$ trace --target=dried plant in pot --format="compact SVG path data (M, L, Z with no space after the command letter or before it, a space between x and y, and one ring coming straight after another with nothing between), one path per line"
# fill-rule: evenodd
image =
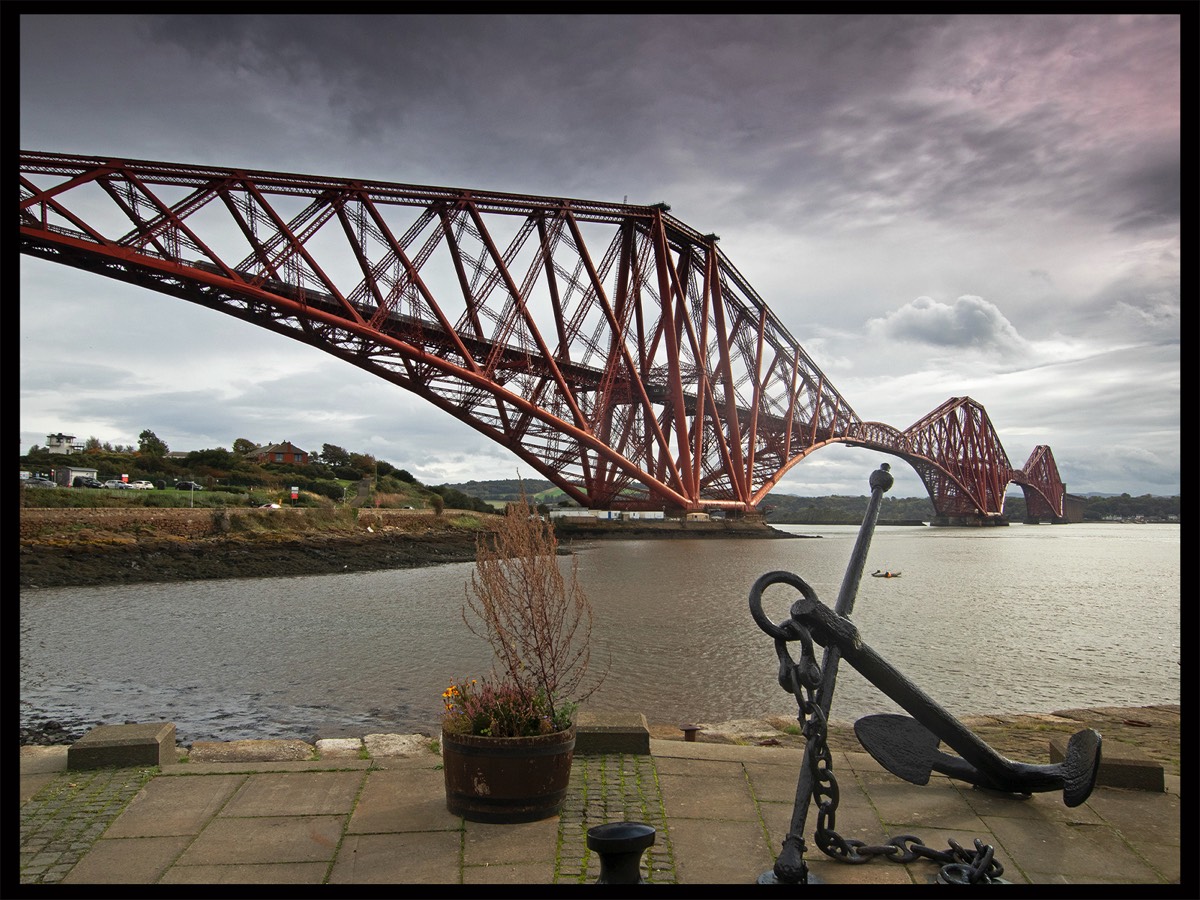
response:
M529 822L558 814L566 794L575 743L575 713L580 703L594 692L603 679L589 676L592 608L577 578L577 563L572 559L569 578L562 572L553 525L536 514L524 496L510 505L495 529L478 537L476 562L462 612L463 623L475 634L485 637L495 654L490 676L459 680L445 690L441 741L448 810L474 822Z

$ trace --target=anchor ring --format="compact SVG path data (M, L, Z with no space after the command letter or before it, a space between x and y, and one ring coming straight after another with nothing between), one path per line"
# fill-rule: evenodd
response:
M777 640L794 640L796 637L780 626L769 621L762 609L762 595L766 588L774 584L783 583L795 588L809 601L819 601L816 593L801 577L786 571L773 571L765 574L757 579L750 590L749 599L750 612L756 624L768 635Z

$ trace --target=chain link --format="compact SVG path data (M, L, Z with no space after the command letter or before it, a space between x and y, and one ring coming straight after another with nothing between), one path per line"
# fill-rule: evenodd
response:
M937 879L940 884L1006 883L1001 877L1004 868L994 857L994 848L975 838L975 853L967 851L952 839L948 839L949 851L939 851L929 847L915 835L898 835L881 845L869 845L862 841L842 837L836 830L836 815L840 794L827 741L828 721L813 693L821 681L822 671L816 660L811 637L806 629L793 619L777 625L776 650L780 664L779 681L783 689L796 696L803 733L812 747L810 766L813 783L812 799L818 810L815 842L818 848L829 857L848 864L863 864L881 856L904 865L923 857L941 865ZM797 662L792 659L786 647L789 640L801 643L801 659Z

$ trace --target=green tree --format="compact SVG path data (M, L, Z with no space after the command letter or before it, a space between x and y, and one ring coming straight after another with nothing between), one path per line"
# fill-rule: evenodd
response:
M337 477L334 469L320 461L310 458L310 462L302 468L308 473L309 477L321 479L334 479Z
M87 438L84 445L85 452L92 451L99 451L101 448L101 442L97 437L93 436Z
M139 434L139 440L138 451L144 455L158 458L165 456L168 452L168 448L167 444L156 436L153 431L146 429Z
M254 442L244 438L239 438L234 440L232 447L233 453L244 456L259 446Z
M371 455L356 453L349 453L348 465L364 473L370 473L375 474L376 470L376 459Z
M324 443L319 455L322 461L331 466L350 466L350 453L343 448L332 444Z
M186 456L186 461L189 466L205 466L215 469L228 470L233 468L235 460L231 452L223 448L210 448L191 452Z

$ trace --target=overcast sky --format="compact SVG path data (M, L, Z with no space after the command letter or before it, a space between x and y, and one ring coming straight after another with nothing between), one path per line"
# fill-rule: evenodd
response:
M20 142L21 148L620 202L671 204L671 214L699 232L720 234L720 247L861 417L905 428L950 397L970 396L985 407L1013 465L1020 468L1037 444L1049 444L1069 491L1177 494L1180 490L1180 19L1155 15L629 16L152 16L21 16ZM148 428L176 451L286 441L318 453L325 442L387 460L428 484L537 475L508 452L424 401L319 350L178 299L24 256L20 260L20 452L58 432L130 445ZM886 456L833 445L792 468L779 490L799 495L866 494L868 473ZM925 496L915 472L900 463L892 496Z

